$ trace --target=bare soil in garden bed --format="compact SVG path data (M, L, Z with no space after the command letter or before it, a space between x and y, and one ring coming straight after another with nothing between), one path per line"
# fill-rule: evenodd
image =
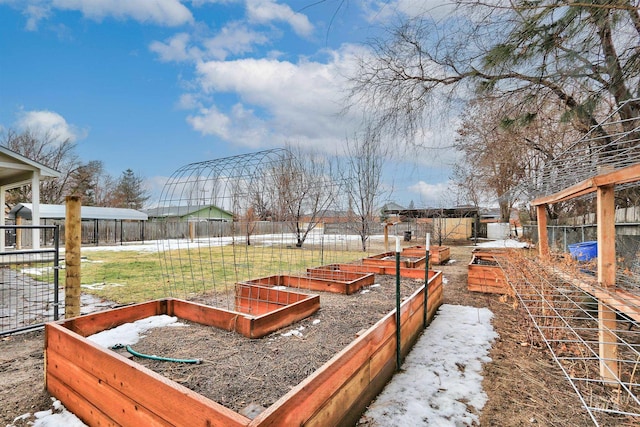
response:
M381 287L366 288L367 292L349 296L321 293L321 309L311 317L261 339L251 340L238 335L193 324L180 329L166 328L153 330L133 348L139 352L175 357L204 359L200 365L186 365L136 360L172 379L235 410L240 410L251 403L264 407L270 405L352 341L360 331L366 329L395 307L395 277L377 276L376 281ZM471 246L451 246L451 262L435 268L445 272L444 303L490 308L495 315L493 324L500 337L494 344L490 354L493 360L485 365L483 387L489 397L481 416L481 426L588 426L593 425L570 386L520 309L514 308L513 302L496 295L469 293L466 288L467 266L471 259ZM13 421L24 413L49 409L51 400L43 385L43 332L36 331L0 338L0 425L27 426L26 421ZM421 284L417 281L403 279L403 295L407 296ZM602 425L632 425L619 420L604 421ZM198 300L206 303L207 297ZM293 330L298 332L285 336Z

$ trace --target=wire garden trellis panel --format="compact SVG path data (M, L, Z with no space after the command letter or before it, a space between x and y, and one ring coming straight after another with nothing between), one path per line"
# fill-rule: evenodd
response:
M599 321L599 304L618 313L636 307L639 301L628 294L613 292L597 285L595 278L586 275L576 276L567 264L548 264L513 251L495 258L512 288L521 306L529 316L533 325L540 335L596 425L615 423L624 425L640 421L640 403L638 391L640 378L640 316L617 315L614 321L602 327ZM600 348L601 334L605 332L617 343L616 372L610 372L610 378L602 377L600 369Z
M631 203L640 186L640 118L620 121L617 109L585 136L545 166L542 174L527 187L537 212L539 262L500 258L504 271L518 299L528 314L596 425L605 413L635 423L640 419L638 368L640 364L640 336L638 332L640 317L640 274L632 268L620 269L616 249L616 200L622 196ZM595 195L597 258L593 262L562 263L570 268L562 272L549 273L549 266L558 258L551 254L547 229L547 206L559 203L583 201L591 203ZM630 256L637 260L640 255L637 250ZM632 260L631 266L639 264Z

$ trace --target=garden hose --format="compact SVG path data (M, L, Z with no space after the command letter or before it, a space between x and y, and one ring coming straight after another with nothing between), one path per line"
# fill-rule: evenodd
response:
M149 355L142 353L140 353L132 349L130 345L117 344L111 347L113 349L118 349L125 348L128 352L134 356L151 360L171 362L175 363L198 364L202 363L200 359L182 359Z

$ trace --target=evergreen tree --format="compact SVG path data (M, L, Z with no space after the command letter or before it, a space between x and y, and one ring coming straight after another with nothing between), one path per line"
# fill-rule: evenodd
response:
M130 168L123 172L123 173L118 182L116 188L113 206L115 207L137 209L141 209L146 201L150 198L148 191L143 184L143 178L135 174Z

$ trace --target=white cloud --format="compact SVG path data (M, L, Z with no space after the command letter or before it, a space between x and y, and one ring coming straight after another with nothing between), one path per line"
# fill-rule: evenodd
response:
M82 138L86 137L87 132L67 123L63 116L55 112L44 110L29 111L21 112L15 125L21 130L28 130L42 134L47 134L51 137L61 142L65 140L75 141Z
M179 0L53 0L52 6L59 9L80 11L85 17L99 21L108 17L113 17L119 19L132 19L141 22L149 22L160 25L175 26L191 23L195 20L189 9L182 4Z
M214 37L206 38L199 38L186 33L178 33L162 42L154 41L149 45L149 49L157 54L162 62L173 62L196 61L212 59L225 60L229 54L240 55L253 51L254 46L268 43L269 39L266 35L252 30L239 23L235 22L227 25ZM203 47L198 47L196 43Z
M287 5L278 3L272 0L247 0L247 13L251 21L256 23L267 24L276 21L282 21L288 23L297 34L303 36L310 36L314 28L308 19L306 15L294 11Z
M449 205L456 202L451 200L454 196L452 192L453 185L451 181L442 182L433 184L422 181L420 181L408 187L408 191L419 195L421 204L427 207L436 207L445 205Z
M27 22L25 28L29 31L36 31L38 28L39 21L48 18L50 14L50 7L45 5L32 4L27 6L23 14L27 16Z
M360 123L354 116L341 115L342 99L346 85L344 69L351 62L347 48L343 53L335 53L327 63L302 60L296 63L274 59L242 59L231 61L211 61L199 63L196 70L198 84L203 94L231 93L238 97L239 101L232 111L226 113L229 120L234 122L234 126L225 128L229 133L220 133L220 111L216 109L213 117L211 108L203 109L188 120L195 129L206 134L224 135L234 142L269 145L280 144L286 141L299 142L332 151L344 141L345 136L352 134ZM206 124L209 119L213 122L210 126Z
M428 16L437 20L449 15L455 10L455 2L438 0L395 0L391 1L381 0L368 0L362 3L368 20L371 22L384 22L400 14L409 17L421 17Z
M196 94L190 93L186 93L181 95L178 102L176 106L178 109L185 110L191 110L203 107L201 102L200 97Z
M188 47L191 38L189 34L185 33L178 33L164 42L156 41L152 42L149 47L150 50L158 55L161 61L168 62L179 62L196 59L202 56L198 48L192 48Z
M204 135L214 135L226 140L230 138L230 131L231 121L229 117L217 110L216 106L212 106L209 108L201 108L197 115L191 115L187 117L187 122L196 130L200 132Z
M253 31L248 28L244 25L237 23L231 23L223 28L215 37L205 40L203 43L210 58L221 60L225 59L230 54L238 55L253 51L254 45L262 45L269 42L268 37L264 34Z

